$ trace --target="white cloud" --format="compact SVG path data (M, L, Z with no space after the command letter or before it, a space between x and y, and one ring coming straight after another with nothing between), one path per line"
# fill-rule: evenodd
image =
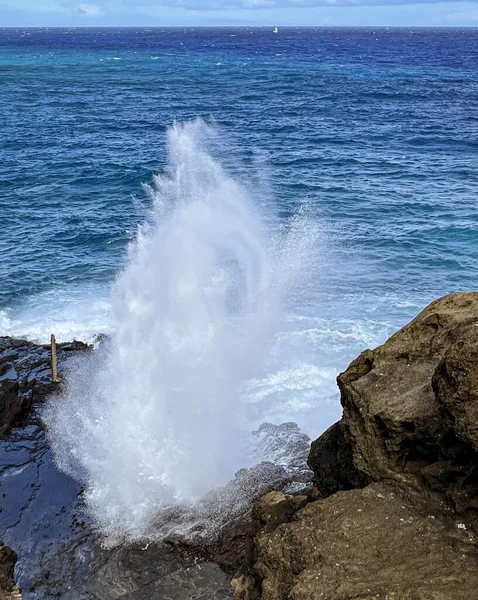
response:
M34 12L47 12L74 15L82 15L88 17L98 17L110 15L145 13L149 11L177 14L185 11L197 14L205 12L218 11L226 14L233 11L248 10L253 14L257 11L289 10L304 11L322 7L398 6L405 5L412 6L432 4L436 4L436 0L377 0L97 0L93 2L73 0L0 0L0 16L3 6L8 9L24 10ZM476 21L476 15L478 11L463 11L459 5L464 3L460 0L448 0L448 20L461 22L465 20ZM454 13L450 7L457 5L457 9ZM478 0L474 0L468 5L476 5Z
M90 16L101 16L105 13L101 6L99 6L96 4L92 4L80 3L76 8L76 12L81 15Z
M435 2L431 0L333 0L0 0L0 26L122 26L233 25L283 25L406 26L478 26L478 0L449 0L445 2Z
M396 5L435 4L437 0L416 0L412 2L409 0L336 0L332 2L329 0L143 0L139 3L144 7L151 6L157 7L164 6L183 8L190 10L223 10L242 9L247 8L251 9L278 8L309 8L334 5L339 6L355 6ZM448 0L449 4L457 3L462 0ZM134 0L130 3L134 5Z

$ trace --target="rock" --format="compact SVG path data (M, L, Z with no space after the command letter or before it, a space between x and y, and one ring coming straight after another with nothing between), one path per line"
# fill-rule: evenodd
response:
M312 477L312 472L307 469L307 459L310 449L310 438L300 430L299 426L293 422L288 422L278 425L267 423L261 424L257 431L253 432L253 443L256 454L278 466L283 467L287 472L296 482L309 483Z
M32 404L21 418L21 427L12 428L0 441L0 533L19 555L15 576L22 587L24 600L62 597L66 600L145 600L223 600L232 597L231 580L261 525L251 514L253 500L273 489L284 489L303 479L308 471L306 463L307 439L293 423L283 427L267 426L252 441L280 453L281 466L265 461L252 468L241 469L228 484L209 493L194 510L175 507L158 515L155 536L164 542L145 541L141 544L101 538L85 509L80 484L56 468L41 418L43 397L58 388L50 382L49 349L28 342L2 338L0 348L17 374L11 380L32 390ZM60 374L88 347L76 343L57 346Z
M63 507L59 508L57 496L45 506L46 496L41 502L41 491L33 498L25 509L21 519L25 521L24 538L29 535L38 548L30 556L33 566L26 561L22 576L29 594L39 593L44 597L60 597L66 600L123 600L200 600L224 600L232 597L231 579L241 562L252 538L262 526L251 516L251 505L254 498L275 486L284 486L290 481L284 470L269 463L263 463L253 468L240 470L234 479L225 486L211 492L193 509L176 507L158 514L155 524L155 535L163 542L145 541L141 544L114 540L104 540L88 519L79 497L73 496L74 489L63 489ZM48 476L58 478L53 465L49 465ZM36 517L34 527L29 526L29 517ZM56 489L65 485L60 476ZM42 486L47 494L50 486Z
M51 382L50 352L49 347L40 345L21 339L6 337L0 337L0 436L6 434L11 427L20 423L24 420L33 404L42 400L57 389L58 384ZM91 348L82 342L57 344L57 354L60 367L60 371L65 368L69 358Z
M0 383L0 435L6 432L11 425L16 422L19 421L27 409L29 403L26 398L21 398L19 395L19 386L16 378L12 378L1 376Z
M104 539L96 529L84 506L81 485L56 467L41 418L43 398L59 389L51 380L49 347L11 338L0 338L0 388L11 412L2 421L4 435L0 442L0 533L8 544L17 550L19 556L15 576L22 587L24 600L59 598L66 600L145 600L223 600L232 597L231 580L262 523L252 516L252 501L271 490L303 486L312 477L306 463L310 441L293 422L279 426L264 424L251 438L251 445L259 455L272 459L238 471L232 481L208 494L195 508L175 507L159 513L155 522L154 539L138 543ZM60 377L90 347L78 342L57 345L58 362ZM107 338L95 340L98 345L109 343Z
M22 596L20 590L14 581L14 569L17 557L14 551L0 542L0 600L21 600Z
M314 473L313 481L317 488L320 495L326 497L340 490L345 490L363 487L368 483L368 478L356 468L353 459L353 448L348 427L345 422L342 420L332 426L319 438L312 443L307 463Z
M271 532L262 532L255 539L253 568L239 574L232 582L236 600L386 600L470 600L475 597L478 589L477 538L460 521L443 515L439 507L410 488L403 488L376 482L363 489L337 493L329 498L313 502L297 513L292 522L281 525Z
M254 539L245 561L233 580L235 600L467 600L477 596L478 582L478 293L457 293L435 301L416 318L377 349L364 351L338 378L344 417L313 443L308 461L321 499L313 500L294 514L277 512L273 518L273 527L267 527L274 507L285 500L279 495L270 494L257 503L256 515L262 518L263 526Z
M440 470L441 490L450 500L458 488L467 487L468 504L473 509L478 494L477 475L478 406L477 399L478 366L476 361L478 344L478 293L457 293L445 297L432 303L416 318L374 351L366 350L338 378L344 412L343 419L347 440L341 451L345 456L341 463L339 489L358 487L362 483L387 479L407 482L412 485L430 484L433 489L438 490L435 479ZM326 486L328 477L336 477L337 465L329 469L323 461L314 475L320 487L320 480Z
M198 504L194 512L188 519L197 525L180 538L181 544L193 549L214 562L231 575L238 569L250 545L251 539L259 531L261 524L254 514L253 504L256 499L273 490L284 490L295 482L285 469L270 462L263 462L253 467L239 470L233 479L224 486L210 492ZM302 474L298 472L297 477L301 478Z
M478 451L478 313L477 321L468 333L466 339L459 338L451 344L436 369L432 379L432 386L439 405L447 418L449 425L460 440L471 445L475 451Z
M59 597L65 600L134 600L198 600L202 598L210 600L225 600L232 597L230 577L217 565L191 550L166 543L119 544L115 547L109 549L98 539L92 544L86 542L78 548L71 544L65 550L67 561L60 551L54 554L48 562L49 570L44 572L43 579L38 581L39 588L46 597ZM90 565L84 565L85 558Z
M272 531L280 524L290 521L297 511L306 505L307 501L307 497L302 495L295 496L289 495L276 491L271 491L256 501L253 508L252 517L262 522L265 526L265 531Z

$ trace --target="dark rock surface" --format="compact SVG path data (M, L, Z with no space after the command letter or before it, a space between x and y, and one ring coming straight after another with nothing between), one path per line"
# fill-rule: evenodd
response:
M254 539L248 559L233 581L236 600L462 600L478 597L478 433L478 293L457 293L438 300L376 350L365 350L338 378L344 417L312 445L309 461L321 499L311 502L284 523L268 528L266 524Z
M364 487L367 483L367 479L355 466L353 459L353 448L347 424L342 420L332 426L319 438L312 443L307 463L314 473L313 480L321 496L326 497L338 491Z
M0 337L0 436L4 434L13 426L22 422L35 402L39 402L55 391L57 384L51 382L50 351L48 346L41 346L25 340L6 337ZM89 346L76 341L72 343L57 344L57 353L60 369L64 366L70 356L89 350Z
M10 407L23 407L8 421L3 421L5 434L0 441L0 537L19 554L14 575L23 592L23 600L46 600L51 597L72 600L222 600L232 597L231 580L261 523L251 515L252 501L269 490L303 486L311 477L305 462L309 441L294 424L266 425L252 438L256 449L279 464L264 462L253 468L240 470L231 482L210 494L193 510L175 508L158 515L156 526L157 541L150 540L139 543L126 543L120 539L105 539L96 531L84 507L81 485L56 468L41 418L42 403L46 397L60 388L51 382L49 348L10 338L1 338L0 353L0 389L5 391L13 384ZM82 343L58 344L59 371L61 376L89 348Z
M51 381L49 346L42 346L23 340L2 337L0 341L0 398L6 389L15 390L15 394L9 394L8 410L4 411L0 425L3 435L0 441L0 537L17 551L18 559L15 572L17 582L22 586L24 598L34 598L35 579L41 568L42 561L55 546L67 542L77 532L72 515L80 501L78 484L56 469L46 438L44 427L39 415L43 401L60 387ZM80 342L57 345L59 372L62 376L68 365L91 348Z
M122 597L126 599L161 598L165 600L184 600L206 598L221 600L231 596L230 577L218 566L194 549L171 543L124 544L119 540L104 540L95 530L83 506L80 484L56 469L40 416L42 401L59 387L51 383L49 348L20 340L2 338L0 360L1 369L0 389L11 402L2 424L5 434L0 444L0 535L17 553L16 580L22 586L24 600L50 598L111 600ZM63 375L68 365L89 348L82 343L58 344L59 373ZM5 556L12 558L7 566L12 574L15 552L5 549Z

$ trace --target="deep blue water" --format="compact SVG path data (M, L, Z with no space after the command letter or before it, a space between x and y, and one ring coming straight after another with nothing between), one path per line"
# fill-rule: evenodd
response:
M320 274L306 302L292 311L291 324L282 341L281 361L256 393L270 400L261 416L275 420L315 412L314 397L333 394L335 374L362 349L379 343L433 299L451 291L477 289L478 266L478 29L390 29L284 28L280 30L239 28L196 29L0 29L0 115L1 139L0 186L0 334L23 334L42 339L53 329L62 337L83 337L109 327L108 285L124 263L127 243L134 236L148 202L141 186L165 166L166 129L172 122L200 118L214 120L233 150L220 157L225 166L245 182L260 163L284 219L305 202L323 228Z

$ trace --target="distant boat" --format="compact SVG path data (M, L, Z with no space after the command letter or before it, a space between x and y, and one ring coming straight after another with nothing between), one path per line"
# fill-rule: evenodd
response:
M273 31L273 33L278 33L278 29L276 26Z

